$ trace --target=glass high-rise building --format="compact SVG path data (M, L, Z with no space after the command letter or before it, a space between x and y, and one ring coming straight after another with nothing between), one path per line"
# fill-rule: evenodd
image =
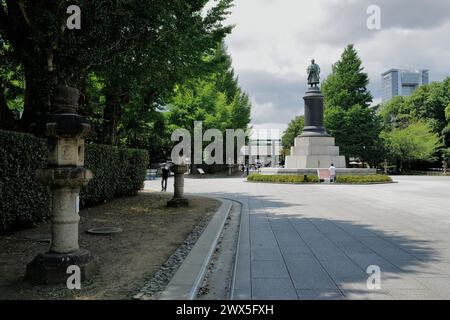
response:
M383 103L387 102L396 96L408 96L421 85L425 85L429 83L429 70L424 70L414 71L398 69L390 69L382 74L382 101Z

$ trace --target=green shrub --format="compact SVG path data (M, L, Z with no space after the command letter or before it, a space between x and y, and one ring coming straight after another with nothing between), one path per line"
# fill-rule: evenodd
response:
M392 180L390 176L384 175L378 174L380 175L355 176L350 176L352 175L344 176L346 175L342 176L337 175L336 180L337 183L358 184L362 184L383 183L387 183L392 182Z
M303 175L296 176L290 175L270 175L252 174L248 177L248 181L261 182L286 183L298 184L301 183L318 183L319 181L317 176L307 176L307 180L306 182ZM348 176L343 175L343 176L338 175L336 183L357 184L387 183L392 182L392 180L390 177L385 175L379 175L357 176L348 175Z
M15 227L27 227L35 223L45 221L50 215L51 198L49 189L34 180L34 173L37 169L46 167L47 150L46 141L31 135L4 131L0 131L0 233ZM82 207L86 207L109 201L118 197L135 195L143 186L148 165L148 153L144 150L131 149L104 145L88 144L86 148L85 159L85 167L93 171L94 177L86 187L81 190L80 197L80 203Z
M46 166L46 152L47 148L45 140L40 139L30 135L20 133L10 132L0 130L0 233L12 228L30 226L35 223L41 222L47 219L50 214L50 196L49 189L34 180L34 173L38 168L42 168Z
M267 175L255 174L251 174L247 179L248 181L261 182L284 183L290 183L294 184L298 183L317 183L319 182L317 177L315 176L307 176L305 181L305 179L303 175L299 176L295 175Z
M91 170L94 175L94 179L80 192L81 206L84 207L91 206L100 203L109 201L115 198L135 195L143 186L148 165L148 153L144 150L132 149L102 145L90 144L86 146L86 152L85 167Z

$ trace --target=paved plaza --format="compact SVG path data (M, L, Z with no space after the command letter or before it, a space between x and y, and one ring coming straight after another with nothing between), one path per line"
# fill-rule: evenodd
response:
M450 177L395 177L397 184L356 186L352 185L294 185L250 183L238 178L212 179L185 179L186 192L236 200L243 204L243 211L233 294L233 299L450 299ZM367 268L374 265L381 269L381 289L369 290L367 286ZM159 191L160 181L146 181L146 188ZM172 181L169 181L169 193L173 190Z

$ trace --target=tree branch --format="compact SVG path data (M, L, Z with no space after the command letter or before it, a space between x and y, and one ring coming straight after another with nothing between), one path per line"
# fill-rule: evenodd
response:
M16 1L19 8L26 23L31 30L33 30L33 26L27 12L26 13L26 9L25 5L22 0L18 0Z

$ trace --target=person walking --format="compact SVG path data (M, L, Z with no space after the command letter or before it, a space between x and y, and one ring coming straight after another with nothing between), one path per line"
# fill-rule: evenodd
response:
M336 181L336 167L335 169L334 164L331 164L331 165L328 170L329 170L330 180L331 183L335 183Z
M162 169L162 179L161 184L162 190L160 191L165 192L167 191L167 186L168 178L170 173L169 169L167 165L165 165Z

